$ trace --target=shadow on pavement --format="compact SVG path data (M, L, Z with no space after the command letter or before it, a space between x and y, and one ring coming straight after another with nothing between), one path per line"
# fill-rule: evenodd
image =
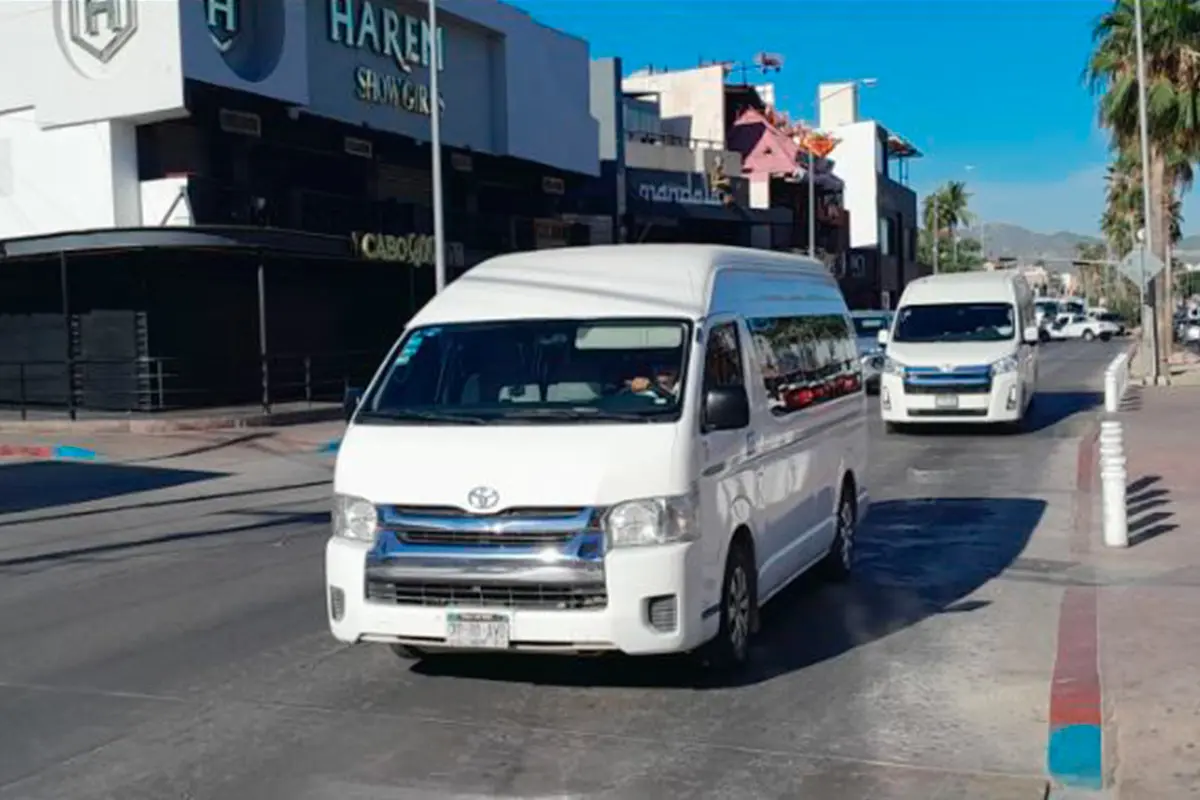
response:
M1032 499L974 498L924 498L876 502L860 530L855 579L846 585L825 585L805 575L764 608L762 629L754 644L754 661L744 673L720 684L724 686L761 683L834 658L939 614L970 613L989 604L985 601L969 599L969 595L1006 569L1020 555L1045 512L1046 502ZM443 655L416 663L413 670L425 675L570 686L710 688L715 680L683 657L658 658Z
M76 559L124 552L164 544L214 538L291 525L328 525L330 512L292 512L279 514L275 517L243 524L167 534L134 540L70 548L31 555L0 559L0 568L5 568L43 564L66 563Z
M0 465L0 515L94 501L124 495L175 487L225 477L228 473L115 464L103 464L54 461L38 461Z
M331 485L331 480L323 479L278 485L235 490L161 500L153 500L143 502L43 515L8 521L0 521L0 528L7 526L77 518L90 516L206 502L241 497L251 497L317 487L327 487ZM223 477L215 473L213 477Z
M1171 504L1170 490L1160 485L1162 481L1161 475L1142 476L1128 485L1126 493L1129 545L1134 546L1175 530L1179 527L1173 520L1174 514L1169 510L1155 510Z

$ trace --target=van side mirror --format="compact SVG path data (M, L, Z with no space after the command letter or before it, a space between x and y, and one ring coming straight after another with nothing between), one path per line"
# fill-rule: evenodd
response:
M347 387L345 391L343 402L343 413L344 421L349 423L357 410L363 398L364 390L360 388L353 388Z
M742 429L750 425L750 411L748 395L744 387L711 388L705 393L702 429L705 432Z
M890 336L889 335L889 330L885 329L882 329L877 332L877 341L879 345L884 346L888 344Z
M1037 345L1040 340L1040 329L1036 326L1029 326L1024 329L1023 334L1023 340L1025 344Z

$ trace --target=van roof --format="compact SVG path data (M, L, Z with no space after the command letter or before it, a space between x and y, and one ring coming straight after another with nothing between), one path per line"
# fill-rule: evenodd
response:
M1015 286L1025 281L1017 270L996 270L992 271L975 271L951 273L943 273L921 277L909 283L902 295L901 304L960 301L969 302L996 299L1001 296L1012 298L1016 292Z
M713 275L719 268L742 265L766 272L814 274L828 279L829 272L819 261L782 253L738 247L685 244L626 244L572 247L514 253L492 258L467 271L417 313L411 324L447 323L485 319L580 316L632 316L701 318L708 313Z

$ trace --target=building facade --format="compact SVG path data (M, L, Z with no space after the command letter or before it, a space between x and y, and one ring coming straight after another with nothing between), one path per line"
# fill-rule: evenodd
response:
M495 0L439 0L438 30L429 29L425 3L397 0L32 0L0 6L0 74L27 76L28 80L0 82L0 348L0 402L22 393L46 402L154 408L256 399L271 367L279 400L283 373L302 371L310 395L315 360L331 364L325 382L333 388L344 353L360 353L369 366L433 290L430 110L441 108L448 265L452 274L496 253L585 242L588 229L573 222L571 196L599 174L598 127L589 110L588 44L539 24L524 12ZM438 97L430 89L431 70L438 70ZM223 389L213 383L221 374L234 376Z
M837 142L832 154L834 172L844 183L844 202L849 219L849 252L843 290L853 308L893 308L906 284L920 275L917 257L919 219L917 196L907 185L907 164L910 159L922 157L917 148L876 121L859 118L856 84L821 84L820 128L831 133Z
M591 109L600 126L600 154L603 178L590 188L585 201L599 242L606 226L613 240L635 242L691 242L767 248L787 244L793 221L790 210L755 205L741 154L727 145L723 72L719 66L702 75L701 91L691 91L685 86L647 82L644 75L624 76L620 59L604 58L592 63Z

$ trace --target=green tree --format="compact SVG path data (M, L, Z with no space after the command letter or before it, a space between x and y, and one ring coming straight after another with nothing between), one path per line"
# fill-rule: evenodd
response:
M1171 229L1174 205L1181 193L1190 187L1191 171L1180 168L1193 162L1200 153L1200 7L1191 0L1142 0L1149 149L1149 170L1152 218L1146 224L1151 229L1155 255L1166 262L1166 246ZM1085 71L1087 81L1100 98L1100 122L1111 132L1118 163L1139 151L1139 84L1137 76L1135 0L1115 0L1111 9L1099 18L1093 28L1094 47ZM1168 281L1158 281L1159 341L1171 342L1171 316L1167 307Z
M975 219L969 208L970 195L963 181L951 181L935 190L924 198L922 205L923 227L919 234L918 247L918 260L922 263L933 265L933 244L936 239L938 246L938 270L945 272L962 271L981 268L983 263L981 243L975 239L960 239L958 231L960 227L968 225Z

